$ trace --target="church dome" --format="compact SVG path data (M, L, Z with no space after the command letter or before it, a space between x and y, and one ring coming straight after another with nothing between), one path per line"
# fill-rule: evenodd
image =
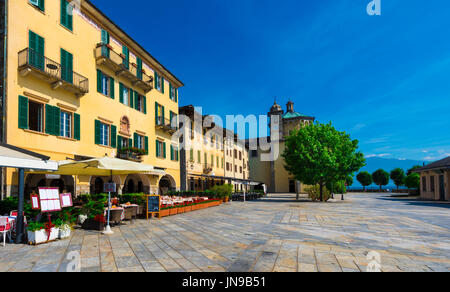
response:
M282 107L275 102L274 101L274 105L272 106L270 111L273 112L281 111L282 109Z

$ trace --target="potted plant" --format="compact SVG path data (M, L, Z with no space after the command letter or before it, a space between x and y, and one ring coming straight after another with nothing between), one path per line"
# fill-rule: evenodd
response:
M96 230L101 231L104 229L106 221L104 214L104 212L106 201L105 196L99 195L95 197L97 198L89 199L88 203L84 206L82 210L82 214L88 218L82 223L82 228L86 230Z
M58 219L54 221L54 225L58 228L59 232L58 237L60 239L65 239L70 237L72 229L72 227L70 223L61 219Z
M175 205L171 207L170 210L170 214L171 216L174 215L178 214L178 206Z
M162 205L160 209L160 211L158 215L159 218L162 218L170 215L170 207L169 207L166 205Z
M187 203L187 205L185 207L185 212L191 212L192 210L192 204L191 203Z

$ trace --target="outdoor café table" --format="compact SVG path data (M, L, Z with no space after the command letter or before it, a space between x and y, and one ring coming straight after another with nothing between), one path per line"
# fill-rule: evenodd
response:
M11 229L11 234L14 238L15 234L15 230L16 226L15 221L16 223L16 217L6 216L0 216L0 218L6 218L9 225L10 225Z
M121 216L121 220L124 220L125 218L125 209L120 207L115 207L117 208L111 208L111 210L122 210ZM108 215L107 211L108 213L108 208L105 208L104 215L106 219Z

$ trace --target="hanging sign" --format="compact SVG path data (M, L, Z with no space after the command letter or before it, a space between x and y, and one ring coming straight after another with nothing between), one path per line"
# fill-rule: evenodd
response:
M60 200L62 209L63 208L71 207L73 206L72 195L71 193L63 193L65 194L60 194Z
M31 201L32 209L35 210L39 210L40 208L39 199L39 195L35 194L33 195L31 195Z
M104 186L104 192L107 193L111 193L109 192L113 193L116 192L116 184L114 183L105 183Z
M60 197L58 188L39 188L40 208L43 213L60 211L62 210L61 205Z

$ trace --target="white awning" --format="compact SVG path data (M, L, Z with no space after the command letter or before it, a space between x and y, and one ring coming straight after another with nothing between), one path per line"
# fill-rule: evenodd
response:
M0 143L0 167L5 167L18 168L38 170L49 170L54 171L58 169L58 163L50 160L49 161L49 157L23 149L11 145Z

